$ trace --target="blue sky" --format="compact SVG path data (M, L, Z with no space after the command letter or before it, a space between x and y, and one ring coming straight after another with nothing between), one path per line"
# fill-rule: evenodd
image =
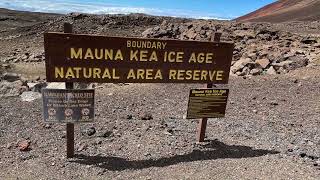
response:
M143 13L157 15L198 18L212 19L232 19L246 14L275 1L276 0L0 0L0 7L5 8L20 10L43 12L65 13L76 12L107 14L114 14Z

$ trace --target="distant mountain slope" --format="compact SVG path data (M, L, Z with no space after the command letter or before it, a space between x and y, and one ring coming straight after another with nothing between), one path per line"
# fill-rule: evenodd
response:
M278 1L273 3L259 9L255 11L244 16L240 17L235 20L239 21L244 21L267 22L275 22L298 21L307 21L320 20L320 0L280 0Z

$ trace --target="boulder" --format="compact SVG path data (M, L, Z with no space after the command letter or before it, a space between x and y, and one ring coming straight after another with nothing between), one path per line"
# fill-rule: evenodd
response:
M286 70L293 70L298 68L307 66L309 61L308 60L306 57L302 56L291 56L293 57L289 57L286 61L283 61L279 63L273 63L272 65L276 67L281 67Z
M271 75L276 75L277 73L273 66L272 66L267 70L266 74Z
M194 40L196 38L197 34L193 29L190 29L190 30L186 32L185 36L190 39Z
M250 58L242 58L240 59L234 63L234 64L231 69L233 73L234 73L242 69L248 64L251 62L252 62Z
M146 38L150 37L150 36L153 32L154 28L149 28L143 32L142 33L142 37Z
M257 68L253 69L250 71L250 74L255 75L260 75L262 73L262 69L255 69Z
M270 63L269 59L263 58L265 59L259 59L255 61L258 65L264 69L270 64Z
M304 67L308 65L308 59L306 57L302 56L295 56L288 58L288 60L294 62L288 65L290 66L287 67L283 67L289 70L298 69L296 68Z
M278 63L272 63L273 66L278 67L282 67L287 66L293 63L292 61L288 60L287 61L283 61Z

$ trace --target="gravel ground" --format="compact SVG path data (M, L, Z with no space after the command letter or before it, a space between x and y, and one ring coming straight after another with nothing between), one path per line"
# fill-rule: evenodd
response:
M76 179L80 178L107 179L284 179L317 179L320 174L319 162L320 152L319 108L320 82L316 76L297 78L293 75L286 76L263 76L245 79L236 77L232 78L229 87L231 91L226 118L218 119L210 119L208 124L206 142L197 145L195 139L197 120L187 120L182 117L186 114L188 89L202 85L146 84L102 84L96 91L96 123L76 125L76 157L72 159L65 159L65 125L44 125L41 114L41 99L30 103L21 102L19 98L1 98L0 135L1 148L0 155L1 177L5 178L39 179ZM30 151L20 152L15 145L22 140L27 140L31 142ZM152 115L153 120L140 120L146 113ZM92 129L96 131L92 136Z

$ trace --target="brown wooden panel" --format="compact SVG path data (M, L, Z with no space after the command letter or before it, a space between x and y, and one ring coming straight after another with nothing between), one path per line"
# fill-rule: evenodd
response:
M119 82L138 83L206 83L225 84L228 82L234 44L229 43L190 41L169 40L151 39L129 38L71 34L65 33L44 33L45 45L46 67L47 81L52 82L108 82L115 83ZM169 62L170 59L175 62Z

